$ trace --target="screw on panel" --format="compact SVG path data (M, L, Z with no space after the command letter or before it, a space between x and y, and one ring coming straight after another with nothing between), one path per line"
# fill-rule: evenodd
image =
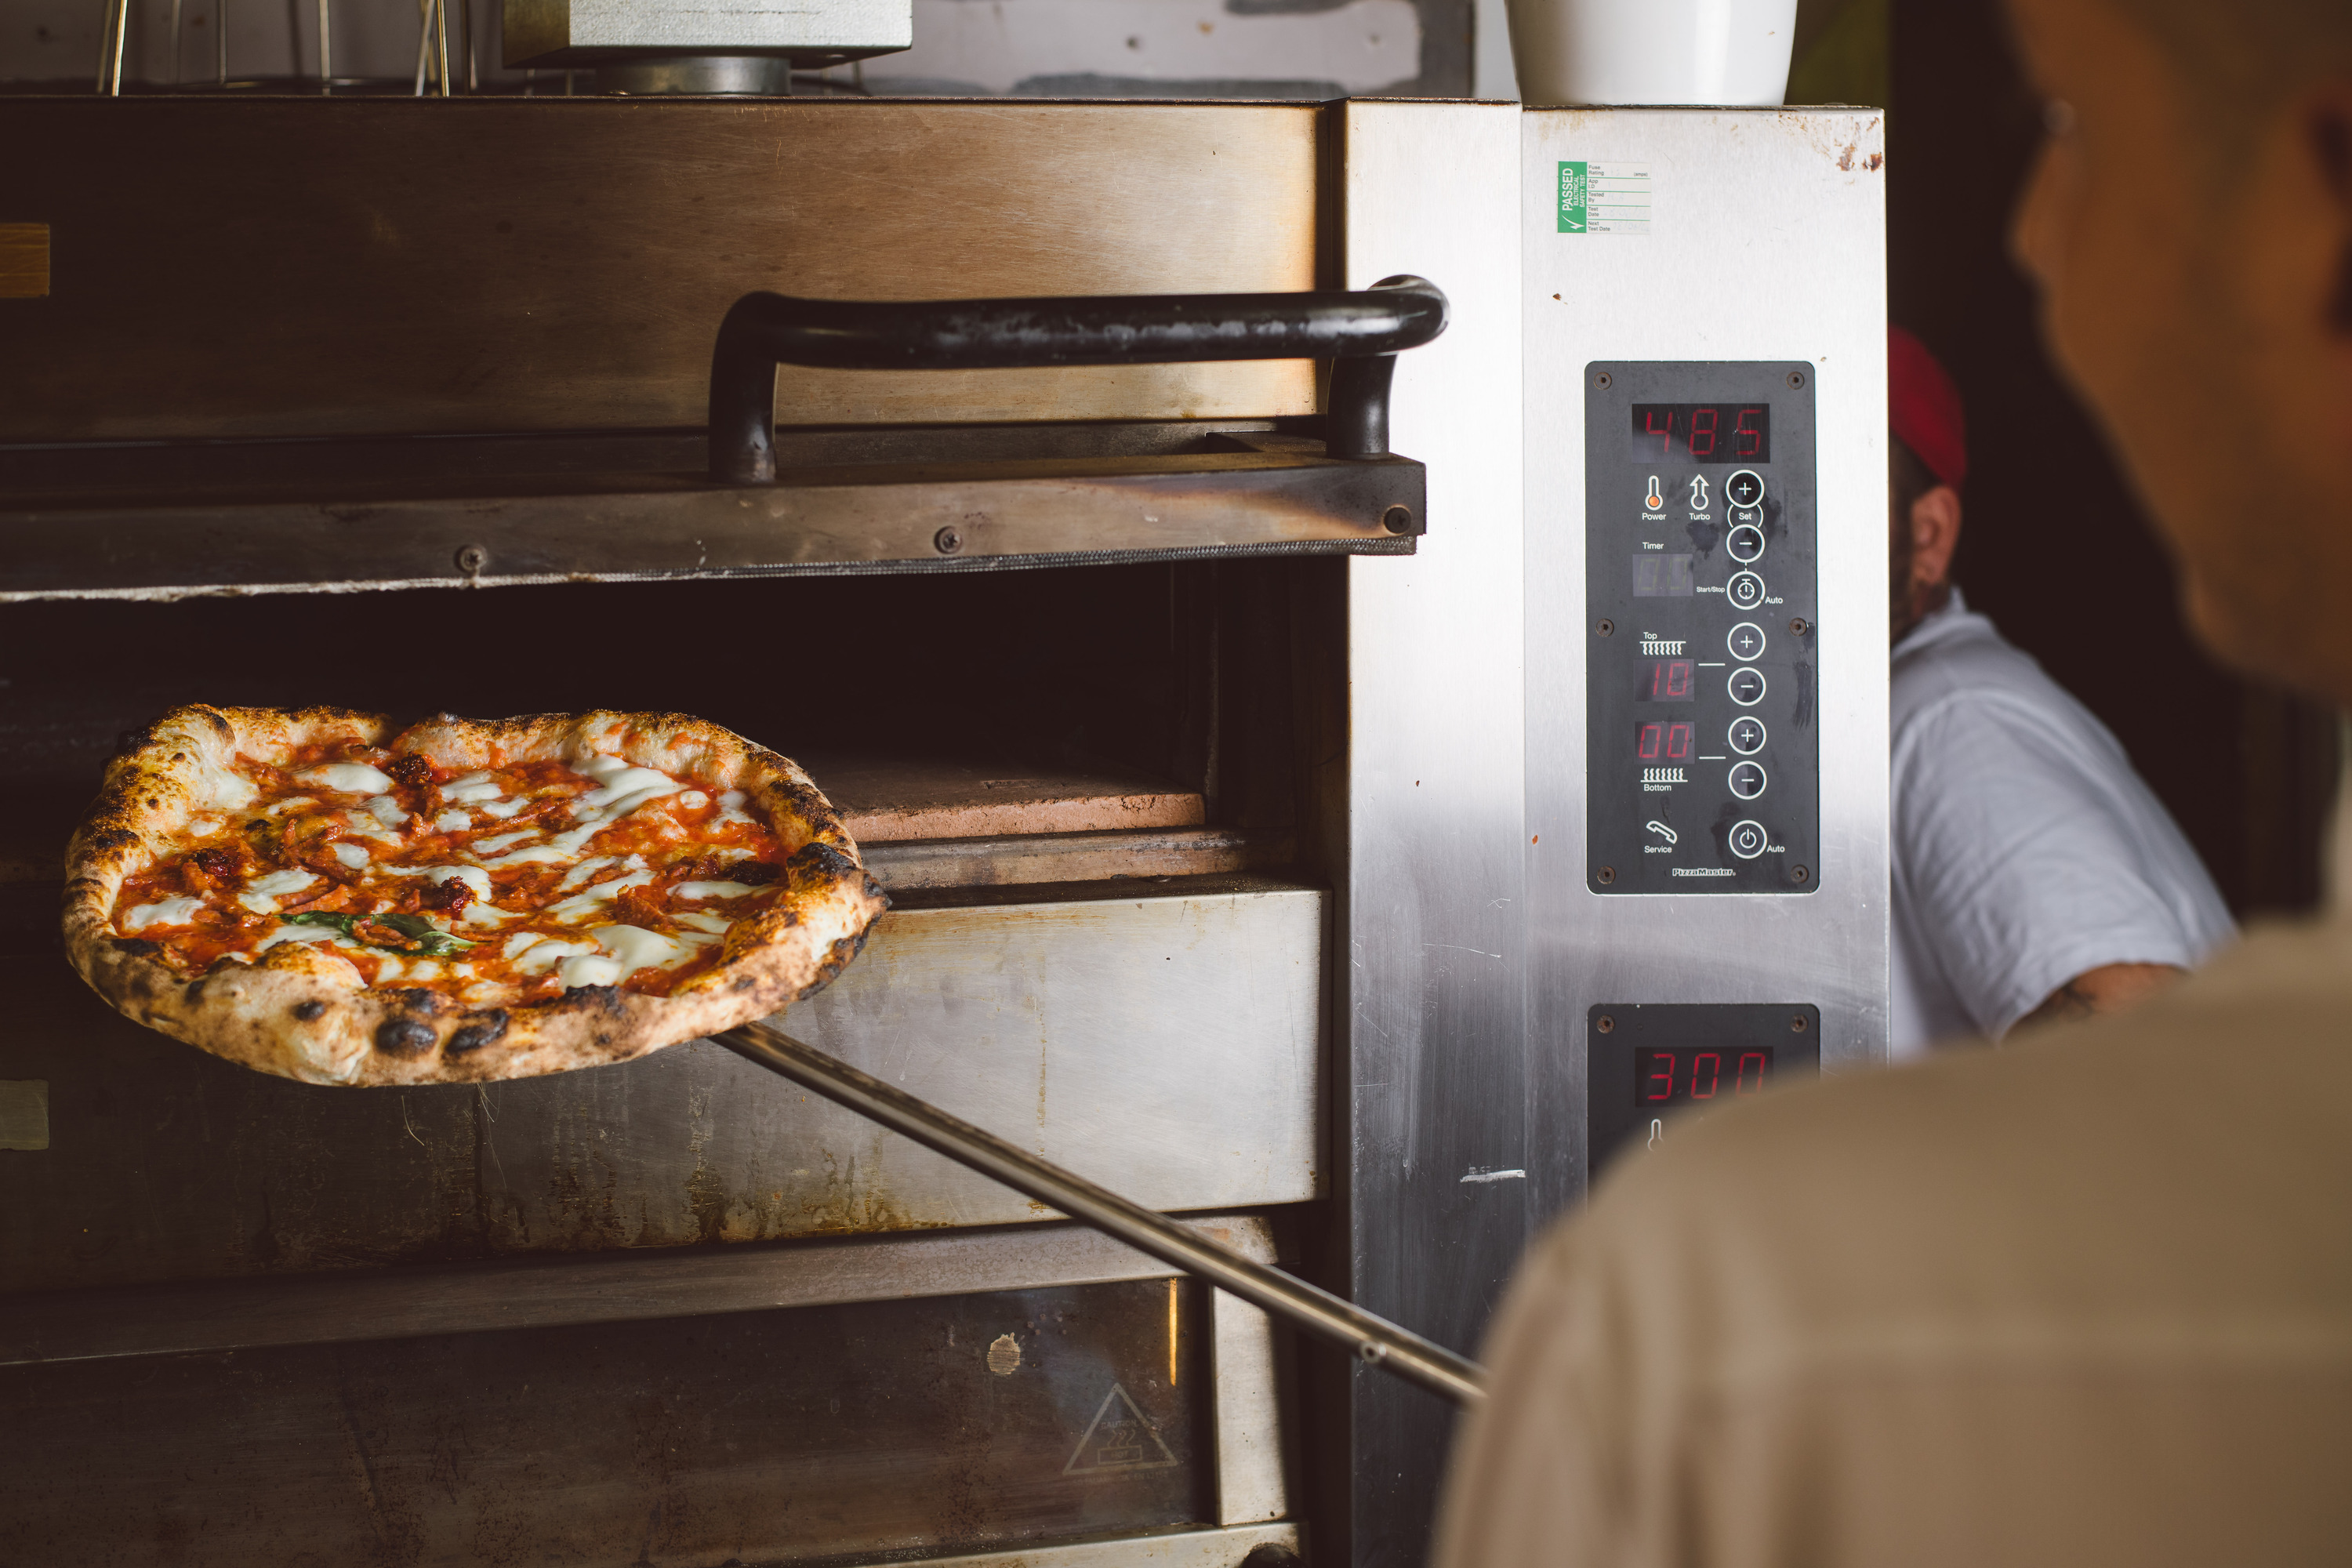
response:
M469 544L460 548L456 553L456 563L460 570L469 574L478 574L487 565L489 554L485 548L478 544Z
M1787 384L1791 389L1801 389L1806 384L1805 373L1799 371L1792 371L1788 374Z
M1597 879L1604 885L1612 884L1617 875L1612 866L1602 866L1598 869Z
M1790 1026L1792 1032L1801 1033L1806 1032L1809 1027L1809 1019L1801 1014L1792 1016Z
M1810 629L1810 624L1804 617L1791 617L1788 627L1792 634L1801 636Z
M1612 1032L1615 1027L1613 1016L1602 1015L1594 1022L1597 1031L1604 1034Z
M1410 531L1413 522L1413 515L1410 509L1401 504L1389 507L1381 517L1382 524L1391 534L1403 534Z
M1808 868L1802 865L1797 865L1791 868L1790 875L1792 880L1800 885L1808 881L1810 874Z
M1597 388L1604 390L1609 389L1612 384L1612 377L1610 372L1602 371L1596 373L1593 383Z
M963 545L962 536L956 528L950 526L940 529L934 536L934 546L940 553L951 555L959 552Z
M1604 618L1598 621L1595 626L1596 635L1604 637L1612 636L1614 630L1613 622L1610 619Z

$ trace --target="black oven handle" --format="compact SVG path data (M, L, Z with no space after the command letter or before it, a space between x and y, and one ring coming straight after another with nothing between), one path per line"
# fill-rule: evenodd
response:
M1388 456L1388 395L1396 353L1433 341L1447 325L1448 303L1443 292L1423 279L1400 275L1360 291L1013 299L902 302L805 300L757 291L738 299L722 321L714 348L709 398L710 478L727 484L773 483L774 367L778 363L846 369L963 369L1312 358L1334 360L1327 416L1327 452L1335 458L1374 458Z

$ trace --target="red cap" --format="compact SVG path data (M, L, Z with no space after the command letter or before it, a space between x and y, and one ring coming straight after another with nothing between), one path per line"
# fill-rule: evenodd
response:
M1891 430L1940 482L1957 489L1964 483L1968 468L1965 414L1958 390L1942 365L1915 335L1899 326L1888 328L1889 371L1888 395Z

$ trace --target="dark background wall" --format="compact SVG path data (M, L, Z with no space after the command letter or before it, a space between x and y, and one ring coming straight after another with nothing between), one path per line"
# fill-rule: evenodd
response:
M2012 61L1995 0L1894 0L1888 136L1890 310L1948 364L1967 398L1972 464L1957 575L1971 601L2109 724L2200 852L2232 908L2243 913L2310 908L2320 896L2320 838L2336 783L2336 716L2221 668L2193 644L2181 616L2170 570L2099 435L2041 350L2030 289L2006 255L2007 221L2040 133L2040 110Z

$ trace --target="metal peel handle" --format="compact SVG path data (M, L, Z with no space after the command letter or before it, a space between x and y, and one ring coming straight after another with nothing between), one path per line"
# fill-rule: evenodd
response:
M1075 1175L760 1022L715 1037L736 1053L940 1153L1356 1353L1363 1362L1398 1374L1468 1407L1482 1404L1486 1395L1486 1372L1479 1364L1301 1280L1246 1258L1152 1211Z

